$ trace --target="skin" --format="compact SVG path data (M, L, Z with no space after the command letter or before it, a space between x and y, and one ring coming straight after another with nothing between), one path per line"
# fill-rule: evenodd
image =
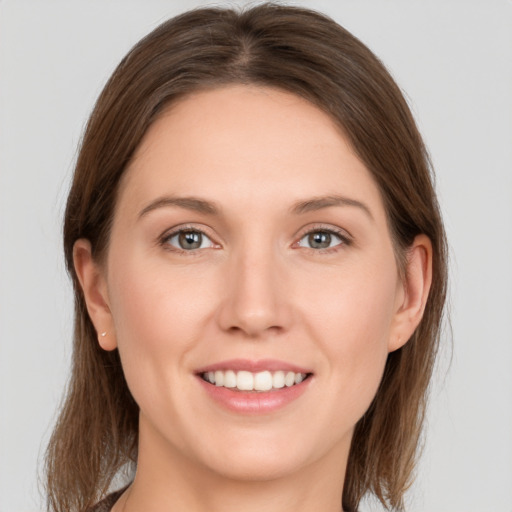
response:
M168 109L148 130L121 182L107 257L103 263L93 261L87 239L75 242L75 265L92 319L104 350L119 349L129 388L141 409L138 471L133 484L116 505L114 512L152 511L340 511L343 480L354 426L369 406L378 388L388 353L405 344L421 319L431 280L431 246L427 237L419 235L408 253L406 279L400 279L381 195L371 176L331 118L310 103L290 93L268 88L235 85L193 94ZM308 368L312 373L306 391L296 400L272 413L251 415L229 411L212 400L197 380L196 369L234 357L252 360L277 359ZM150 204L164 196L176 198L196 197L216 204L216 215L173 204L159 205L140 215ZM202 247L191 251L181 250L177 238L168 232L179 227L205 232ZM336 194L351 201L334 205L318 204L301 212L292 211L295 204ZM313 248L307 233L333 231L329 249Z

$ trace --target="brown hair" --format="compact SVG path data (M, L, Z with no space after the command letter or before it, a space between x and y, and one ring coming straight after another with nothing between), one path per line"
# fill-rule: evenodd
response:
M327 16L303 8L266 4L238 12L232 9L206 8L189 11L162 24L138 43L121 62L99 97L84 134L65 213L64 246L67 267L73 281L75 296L75 317L73 367L65 401L46 456L48 509L59 512L82 511L104 494L123 464L137 459L138 407L128 391L117 350L109 353L100 349L74 269L72 253L75 240L86 237L91 243L94 257L100 260L106 253L119 180L147 129L169 103L194 91L231 83L252 84L275 87L300 95L328 113L342 128L377 183L384 200L399 266L403 272L406 252L416 235L424 232L433 244L433 280L423 319L408 343L389 355L380 388L368 411L357 424L351 447L343 493L343 508L354 512L365 493L373 493L389 509L403 509L403 496L411 481L426 404L426 396L438 345L447 281L445 236L433 185L428 155L406 102L390 75L368 48Z

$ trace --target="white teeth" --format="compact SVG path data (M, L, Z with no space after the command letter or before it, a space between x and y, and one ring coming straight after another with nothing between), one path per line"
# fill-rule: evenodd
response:
M268 371L263 371L255 374L254 379L254 389L258 391L267 391L272 389L272 374Z
M285 377L285 384L287 387L291 387L295 382L295 373L293 372L288 372Z
M279 389L284 387L285 385L285 376L283 371L278 371L273 374L272 381L272 387Z
M253 374L247 371L239 371L237 374L237 385L236 387L240 390L250 391L254 389L254 378Z
M234 371L230 370L229 370L225 372L224 377L224 386L230 388L235 388L237 385L237 377Z
M300 383L304 380L304 376L302 374L298 373L296 375L295 373L295 378L294 380L295 384L299 384Z
M214 377L215 379L215 385L219 387L224 385L224 372L220 371L215 371Z
M252 373L248 371L240 371L236 372L232 370L221 371L221 369L214 372L210 371L202 374L203 379L218 387L236 388L241 391L268 391L272 389L280 389L284 387L290 387L294 385L299 384L306 378L306 374L301 373L278 371L274 372L264 371L256 373Z

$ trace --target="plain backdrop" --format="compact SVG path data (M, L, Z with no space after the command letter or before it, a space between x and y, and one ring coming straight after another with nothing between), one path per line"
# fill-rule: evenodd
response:
M431 153L437 174L437 186L451 246L451 308L453 336L446 332L429 412L424 453L408 501L409 512L512 512L512 3L508 0L307 0L293 3L325 11L361 39L384 61L406 94ZM72 318L70 285L64 270L60 236L63 208L77 148L88 112L110 73L132 45L164 19L207 1L0 0L0 512L37 512L44 508L38 488L37 471L68 374ZM367 503L362 512L382 509Z

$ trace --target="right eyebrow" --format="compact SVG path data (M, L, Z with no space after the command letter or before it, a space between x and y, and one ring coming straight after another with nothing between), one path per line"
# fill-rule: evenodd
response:
M366 204L358 200L338 195L329 195L327 196L321 196L298 202L293 205L291 209L292 213L301 214L313 211L317 211L326 208L340 206L348 206L355 207L364 212L368 216L370 220L375 220L370 209Z
M185 197L163 196L151 202L141 210L138 216L139 220L150 212L160 208L175 206L207 215L219 215L219 208L212 202L195 197Z

